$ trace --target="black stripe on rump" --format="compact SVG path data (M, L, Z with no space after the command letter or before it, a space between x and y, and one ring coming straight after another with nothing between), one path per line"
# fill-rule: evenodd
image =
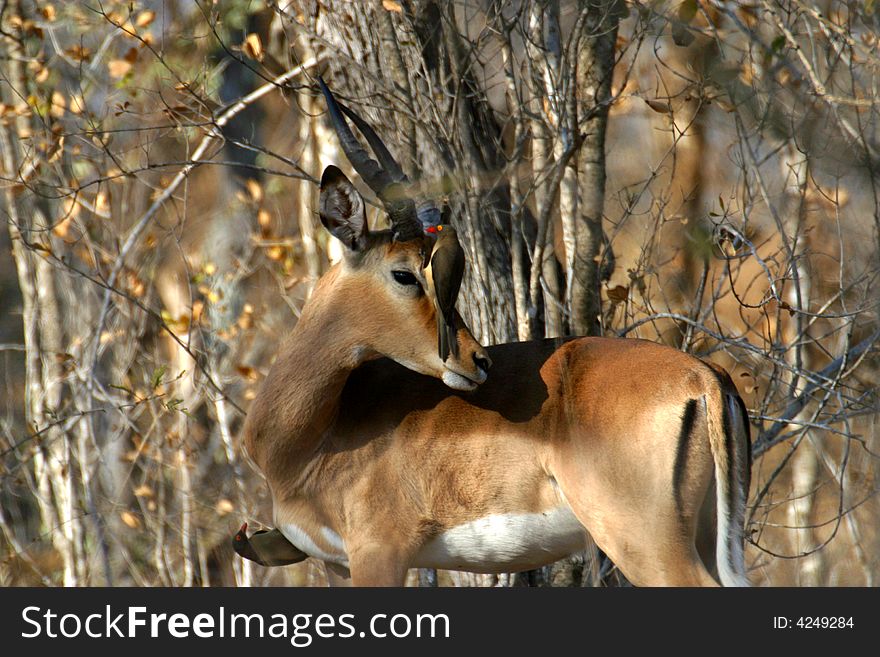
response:
M690 440L696 419L697 399L691 399L686 402L682 419L682 424L677 444L673 472L673 490L678 511L682 512L682 496L681 485L686 470L690 449Z
M725 442L725 448L728 464L727 472L728 496L728 508L733 512L735 503L737 472L738 465L737 460L737 453L735 450L733 430L733 419L730 414L730 407L727 401L726 394L722 389L723 421L723 427Z

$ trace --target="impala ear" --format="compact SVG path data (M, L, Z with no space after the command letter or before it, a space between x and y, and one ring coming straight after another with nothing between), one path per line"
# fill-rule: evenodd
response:
M325 168L320 185L319 213L323 226L350 250L359 251L365 246L368 233L365 210L365 204L361 196L354 186L340 169L332 165Z

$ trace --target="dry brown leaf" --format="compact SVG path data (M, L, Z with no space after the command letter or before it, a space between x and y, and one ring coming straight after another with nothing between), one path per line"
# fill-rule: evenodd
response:
M72 222L72 217L67 216L54 226L52 229L53 234L63 239L67 238L69 235Z
M68 56L76 61L81 61L85 62L89 61L92 55L92 51L88 48L77 44L65 51Z
M400 3L393 0L383 0L382 4L384 9L388 11L398 13L402 13L402 7Z
M145 484L142 484L133 491L135 496L140 497L153 497L154 493L151 487Z
M98 214L104 215L109 214L111 207L111 198L109 193L103 190L96 193L95 204L95 209Z
M196 323L200 321L204 308L204 302L200 300L195 300L192 305L192 322Z
M131 62L121 59L117 59L108 61L108 69L109 75L113 78L122 78L131 70L132 66Z
M736 108L731 104L726 101L719 98L715 98L714 101L717 106L722 110L728 113L732 113Z
M41 39L44 37L44 33L41 27L33 20L28 19L21 22L21 29L27 34L35 36Z
M66 110L67 102L65 97L60 91L54 91L51 98L50 115L55 118L62 118Z
M659 101L647 99L644 99L647 105L654 111L658 113L662 113L671 114L672 110L671 106L667 103Z
M258 376L256 370L252 367L244 365L236 365L236 371L244 378L249 381L253 381L257 380Z
M128 289L130 295L136 298L142 298L146 291L146 283L134 273L130 273L128 277Z
M70 100L70 112L74 114L79 114L83 112L86 106L83 97L80 95L74 94Z
M235 510L233 503L229 500L224 498L217 501L215 506L215 510L220 517L227 515Z
M608 288L607 293L608 299L614 303L621 303L626 301L628 297L629 288L625 286L619 285L612 288Z
M272 220L271 215L268 211L264 209L260 209L257 216L258 220L258 223L262 229L267 230L271 227L271 222Z
M139 529L141 525L140 519L132 513L128 511L123 511L120 515L122 522L127 526L132 529Z
M247 36L242 46L242 49L247 56L257 61L262 61L264 56L263 47L259 35L255 33L249 33Z
M136 29L133 24L129 21L125 21L124 23L117 23L117 24L122 32L124 37L131 39L137 39L137 34Z
M249 178L246 182L246 186L247 190L250 195L251 199L256 203L260 203L263 198L263 192L262 187L258 181Z
M135 25L140 28L146 28L154 21L156 16L155 12L151 10L147 10L140 13L135 21Z
M555 117L549 98L544 97L542 102L544 114L548 122L552 127L556 128L556 121Z
M242 313L238 319L237 324L242 330L246 330L252 328L254 324L253 313L253 306L247 302L243 308Z
M752 28L757 24L758 20L757 12L755 8L747 5L739 5L736 10L736 12L741 20L747 27Z

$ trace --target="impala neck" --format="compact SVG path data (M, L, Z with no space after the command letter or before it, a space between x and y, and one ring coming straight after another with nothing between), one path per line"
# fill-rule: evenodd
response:
M276 361L249 416L249 423L258 429L248 435L248 451L264 472L290 467L291 459L308 458L319 447L336 417L340 396L351 371L371 356L351 330L358 325L347 318L350 304L316 288L312 298L306 305L296 326L282 346ZM332 272L324 277L330 280L321 283L332 285L334 277Z

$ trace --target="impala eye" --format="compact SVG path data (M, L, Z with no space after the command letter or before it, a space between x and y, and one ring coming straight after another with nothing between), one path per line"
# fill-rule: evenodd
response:
M392 275L396 282L402 285L413 286L419 286L419 281L411 272L400 270L393 270Z

